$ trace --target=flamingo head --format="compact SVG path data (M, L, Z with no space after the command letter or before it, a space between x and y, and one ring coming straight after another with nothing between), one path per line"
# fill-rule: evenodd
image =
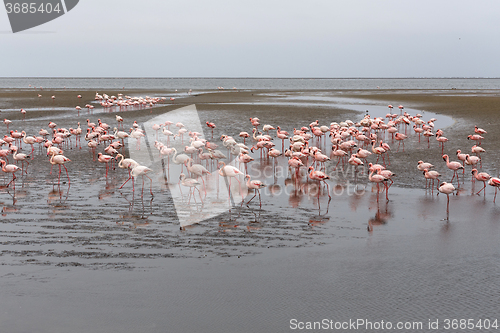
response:
M443 159L445 162L448 157L448 155L445 154L443 155Z

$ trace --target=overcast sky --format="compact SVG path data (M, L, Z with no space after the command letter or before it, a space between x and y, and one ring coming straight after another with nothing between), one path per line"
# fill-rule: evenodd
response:
M0 76L169 77L500 77L499 57L500 53L500 1L439 1L366 0L360 1L306 0L263 1L223 0L139 0L81 0L74 9L58 19L21 33L12 34L5 8L0 10Z

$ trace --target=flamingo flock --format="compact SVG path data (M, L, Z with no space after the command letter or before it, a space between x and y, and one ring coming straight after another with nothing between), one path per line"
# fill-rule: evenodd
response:
M357 176L359 168L368 168L367 179L376 186L378 202L379 193L385 191L385 197L389 202L389 190L397 176L389 168L391 164L390 156L405 152L405 143L412 139L411 129L420 142L422 134L427 140L427 148L430 148L430 138L434 137L441 149L441 157L453 175L449 182L440 182L445 172L434 170L436 166L420 160L416 166L423 174L427 187L447 195L447 216L449 212L449 196L460 191L460 170L465 175L465 169L470 166L472 175L471 182L480 181L484 186L475 194L486 193L487 184L495 188L495 199L500 180L480 170L482 166L481 154L487 154L481 143L487 138L487 132L475 126L474 133L466 137L475 142L468 155L459 150L455 151L458 161L451 161L449 155L445 153L445 143L449 142L442 129L434 130L436 118L425 121L420 113L412 116L399 106L400 115L392 113L393 106L389 105L390 112L384 117L371 117L368 113L358 122L347 120L323 125L317 120L284 130L282 126L261 123L260 118L252 117L245 131L241 131L236 138L222 132L215 136L220 142L214 142L214 132L221 129L213 122L207 121L206 125L212 134L210 141L181 123L169 121L151 126L156 138L154 146L162 160L166 159L168 170L171 162L181 167L178 185L189 188L189 202L197 190L202 205L207 193L206 179L214 173L229 180L230 187L233 178L240 184L246 178L246 187L254 193L247 205L258 195L260 208L262 203L260 190L268 185L248 174L248 165L263 163L272 159L274 173L277 161L286 159L290 178L296 186L305 180L316 184L319 189L325 187L330 203L331 197L329 183L332 179L332 172L339 168L343 170L352 165ZM134 194L136 179L142 178L142 197L144 193L144 178L149 179L151 196L153 196L153 180L150 176L155 171L129 158L125 158L125 138L136 139L136 145L128 149L140 150L146 135L143 125L116 114L116 124L110 125L99 119L91 121L91 116L86 121L86 130L77 122L74 128L59 127L55 121L51 121L37 133L8 129L13 126L12 121L3 119L8 132L0 141L0 145L9 147L0 151L0 161L3 172L13 176L5 186L15 188L16 176L28 174L29 162L36 155L35 146L46 149L47 163L59 166L57 185L61 184L61 174L64 167L69 187L70 181L71 160L63 154L69 149L82 149L80 138L84 137L93 163L105 164L105 179L118 161L118 168L127 170L128 178L119 188L123 188L131 179ZM104 110L117 106L117 111L126 111L128 107L151 107L167 98L116 96L96 93L94 98ZM23 144L31 146L29 154L19 152ZM179 152L171 143L180 141L184 148ZM393 151L389 145L398 142L397 150ZM225 161L232 159L236 165L231 165ZM86 104L89 113L92 105ZM8 161L11 154L14 164ZM452 184L457 178L457 188ZM439 185L435 187L435 179ZM80 112L80 106L75 109Z

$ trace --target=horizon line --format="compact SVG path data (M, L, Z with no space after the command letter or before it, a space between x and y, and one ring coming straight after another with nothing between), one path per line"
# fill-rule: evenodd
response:
M393 79L499 79L500 77L424 77L204 77L206 76L198 77L146 77L135 76L129 77L105 76L100 77L88 76L75 77L59 76L54 76L50 77L46 76L7 76L5 77L0 77L0 79L72 79L76 80L81 79L309 79L320 80L343 79Z

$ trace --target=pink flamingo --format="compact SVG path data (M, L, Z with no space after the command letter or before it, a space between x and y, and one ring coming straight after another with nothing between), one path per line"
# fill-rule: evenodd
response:
M383 140L380 140L380 145L378 145L384 149L388 159L388 165L390 165L389 151L391 151L391 149L388 143L383 142Z
M193 197L196 203L194 192L195 189L198 190L201 202L203 204L201 193L197 187L198 186L202 184L198 181L192 178L186 178L186 176L182 173L181 173L179 178L182 185L190 188L189 194L189 198L188 205L190 202L191 194L193 194ZM193 189L191 193L191 188Z
M298 181L300 167L305 165L303 163L298 157L294 156L292 158L288 160L288 165L291 167L296 169L296 178Z
M450 183L444 182L438 187L438 191L447 195L447 220L449 220L449 195L453 193L455 191L455 187Z
M268 156L272 158L273 158L273 170L275 169L276 159L277 158L283 154L278 150L274 148L271 148L268 153Z
M135 179L140 176L142 177L142 190L141 197L143 197L144 187L144 176L145 176L150 179L151 184L150 185L150 192L153 197L152 186L152 180L147 174L147 173L152 171L153 170L145 166L139 165L135 165L130 172L130 175L134 178L133 181L133 191L135 194Z
M207 120L206 124L211 130L212 138L213 140L213 131L216 127L216 125L212 122L208 122Z
M109 155L105 155L101 153L98 153L98 161L101 163L105 163L106 165L106 179L108 175L108 162L112 160L113 158L113 157Z
M284 150L284 140L288 138L288 132L284 131L281 131L281 129L279 125L277 128L277 137L282 140L282 150Z
M450 162L449 160L449 156L446 154L442 156L444 161L446 161L446 164L449 169L454 171L454 174L450 183L451 183L456 175L457 178L458 186L460 186L459 183L459 177L457 171L464 168L461 164L461 163L454 161Z
M15 188L15 178L16 180L15 172L17 172L20 168L15 165L11 164L7 164L7 162L3 160L0 160L1 168L2 166L2 171L6 173L12 173L13 177L11 181L7 184L7 188L13 181L14 183L14 190Z
M493 177L489 179L488 184L495 187L495 192L494 201L495 203L498 188L500 187L500 179L495 177Z
M250 120L252 124L252 126L257 127L260 125L260 121L259 118L255 117L254 118L250 118Z
M240 193L241 193L241 183L239 179L238 180L238 176L243 174L240 170L232 166L228 165L227 165L222 161L220 161L218 165L220 167L218 171L219 175L225 177L229 177L229 197L228 197L230 200L231 192L231 178L235 178L238 181Z
M9 125L13 122L7 119L4 119L4 124L6 124L7 128L8 131L9 129Z
M376 161L378 164L379 157L382 156L384 165L385 163L385 159L383 154L386 152L384 148L382 147L375 147L376 140L373 140L372 143L372 152L377 155L377 161Z
M480 158L476 156L471 156L468 154L467 153L465 164L467 165L471 165L473 168L476 167L477 163L481 162L480 161Z
M430 163L426 162L424 162L420 160L419 162L418 160L417 169L420 171L424 171L426 169L430 169L434 167L435 166Z
M441 177L441 173L440 175L437 171L431 170L430 172L428 169L424 169L423 173L425 178L426 178L426 189L428 186L428 184L427 184L429 180L432 180L432 184L431 186L432 190L434 186L434 180L438 179L437 180L439 185L439 177Z
M384 176L386 178L391 182L390 185L386 185L386 187L387 191L389 187L391 187L394 182L392 179L392 177L394 177L397 175L391 171L387 169L378 169L377 172L377 174Z
M62 165L65 169L67 174L68 180L68 184L70 184L70 181L69 174L65 165L64 164L71 161L70 159L62 155L56 155L55 151L51 151L51 155L50 162L52 165L56 165L56 163L59 167L59 170L58 185L60 184L61 166Z
M193 164L193 159L189 158L183 163L185 164L187 169L191 174L191 176L196 175L197 177L201 177L203 183L205 194L207 193L203 177L203 175L210 174L208 175L212 174L204 167L200 164Z
M408 136L404 134L397 132L399 133L395 133L395 139L399 141L398 146L397 152L399 151L399 147L402 141L403 145L403 153L404 151L404 141L407 137Z
M209 163L208 163L211 158L211 154L208 152L203 152L203 148L199 148L198 151L199 151L198 156L201 162L202 160L206 161L207 168L209 165ZM241 158L240 161L241 163ZM172 152L173 154L173 151ZM253 158L252 159L253 161Z
M436 133L436 140L441 144L442 150L442 156L444 153L444 143L448 141L448 139L440 134Z
M481 158L480 154L486 152L486 150L479 146L475 145L471 148L472 153L474 153L480 158Z
M330 160L330 158L326 155L321 153L319 149L316 148L313 156L316 162L319 162L321 166L321 169L325 169L325 167L324 163Z
M115 117L117 122L118 122L119 127L123 129L123 118L121 116L117 115Z
M243 132L245 131L241 132L240 132L239 136L243 138L244 140L244 144L246 144L246 138L250 137L250 134L247 132Z
M318 170L314 170L314 166L310 166L308 170L309 171L309 175L308 175L311 180L316 180L318 181L318 185L320 185L321 181L323 181L327 188L327 191L329 199L331 199L330 191L329 190L329 186L326 182L327 179L330 179L330 177L323 172ZM318 191L318 198L319 196L319 189Z
M344 164L343 160L344 162L343 158L348 154L344 150L338 149L338 144L334 149L331 154L336 157L337 157L338 161L334 169L335 171L341 160Z
M128 158L125 159L123 155L122 154L118 154L115 158L115 160L121 159L119 162L118 166L123 169L127 169L129 174L129 178L118 188L121 189L131 178L130 170L139 165L135 160Z
M476 135L470 135L468 136L468 140L471 140L478 141L478 145L481 145L481 140L485 138L478 134L474 134Z
M427 138L428 144L428 148L430 148L430 137L434 136L434 134L430 129L425 131L424 131L423 135Z
M31 137L27 137L25 131L22 131L23 141L26 145L27 144L31 145L32 150L31 151L31 157L33 160L34 150L34 145L36 142L36 141L35 137L29 136Z
M480 135L487 134L487 131L483 130L485 129L479 128L478 128L476 124L475 126L475 133Z
M364 165L360 158L359 158L357 154L352 154L348 161L348 163L354 166L355 166L355 169L357 175L357 167L361 165Z
M88 145L89 149L90 147L92 152L93 157L93 161L95 161L95 150L97 147L98 143L96 141L92 140L90 140L87 145Z
M456 153L457 157L461 162L462 160L462 165L464 166L463 173L465 172L465 164L467 155L462 153L460 149L458 149Z
M158 124L154 124L153 123L152 128L156 133L156 140L158 140L158 130L162 127Z
M10 150L6 150L0 149L0 158L2 158L6 160L8 163L8 158L7 156L11 153Z
M484 172L478 173L478 170L474 168L473 170L472 168L472 174L475 178L476 180L481 181L482 181L484 186L483 187L481 190L476 193L477 195L486 188L486 181L488 181L491 177L490 175ZM485 194L486 190L484 193Z
M259 207L261 207L261 201L260 188L262 188L266 186L262 181L258 180L251 180L251 176L250 175L246 175L245 178L248 179L246 183L247 187L248 188L254 190L254 196L245 204L247 205L254 199L257 194L259 195ZM243 206L243 202L242 200L242 204Z
M17 161L21 161L22 165L22 171L27 174L27 169L29 166L29 162L25 159L29 158L29 156L25 154L18 154L18 150L17 147L13 146L12 147L11 149L13 153L13 159ZM24 168L24 162L28 163L27 164L26 168Z
M369 175L369 181L375 183L377 186L377 202L378 200L378 196L380 191L379 184L385 182L387 182L389 179L383 176L384 175L376 174L374 176L375 169L372 169ZM388 195L386 190L386 200L388 200Z

